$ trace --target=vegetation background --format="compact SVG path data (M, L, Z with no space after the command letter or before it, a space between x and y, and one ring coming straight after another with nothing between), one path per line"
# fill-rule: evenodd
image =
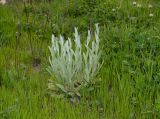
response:
M5 5L0 5L0 119L85 119L160 119L160 0L138 0L134 1L130 0L31 0L25 1L17 0L13 0ZM51 35L54 34L57 36L61 34L67 39L67 37L73 37L74 26L78 27L81 37L82 42L86 41L87 31L89 29L93 32L95 23L99 23L102 55L101 59L104 63L101 70L96 78L102 80L98 83L98 87L93 87L92 91L84 92L86 93L78 103L72 103L66 99L58 99L50 96L47 89L47 83L50 76L46 70L46 68L49 64L48 60L49 54L48 46L51 44Z

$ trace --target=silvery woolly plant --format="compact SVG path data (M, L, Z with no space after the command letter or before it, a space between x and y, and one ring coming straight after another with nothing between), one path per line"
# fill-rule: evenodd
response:
M75 36L74 43L69 37L67 41L61 36L58 38L53 35L52 36L52 44L49 48L51 55L49 58L49 61L50 65L47 69L48 71L51 75L53 80L49 80L48 89L55 92L51 93L55 96L69 96L73 97L76 96L80 96L80 90L88 86L91 81L94 80L97 73L101 67L101 65L99 61L101 54L99 47L100 42L99 35L99 29L98 24L96 24L95 39L91 40L91 33L89 29L88 32L88 36L86 41L84 45L81 43L77 28L75 28L74 38Z

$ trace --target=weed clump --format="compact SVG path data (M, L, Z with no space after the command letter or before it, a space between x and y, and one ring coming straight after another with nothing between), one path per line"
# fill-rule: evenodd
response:
M101 67L101 65L99 61L101 54L99 46L100 41L99 36L99 29L98 24L96 24L95 41L93 39L91 42L91 34L89 30L88 33L87 42L83 45L80 40L80 37L78 33L77 28L75 28L74 38L74 42L73 44L70 38L69 39L65 41L63 37L61 36L57 39L53 34L52 39L52 46L50 47L49 48L51 55L49 58L50 65L47 70L51 75L51 76L55 78L54 83L52 82L53 80L49 83L49 89L54 90L59 97L60 94L63 98L63 96L68 96L72 97L77 96L81 96L80 94L80 90L88 86L91 82L95 82L96 78L95 77Z

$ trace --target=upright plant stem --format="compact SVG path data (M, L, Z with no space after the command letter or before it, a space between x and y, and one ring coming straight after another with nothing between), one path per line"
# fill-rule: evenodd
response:
M18 32L16 32L16 41L15 54L15 68L17 72L18 78L19 76L19 57L18 53L19 47L20 37L20 33Z
M32 57L32 61L33 63L34 55L32 42L32 38L30 28L28 28L28 32L29 42L31 50Z
M32 61L33 63L34 55L32 42L31 30L31 27L29 23L29 10L28 12L26 4L24 1L24 6L26 18L27 30L27 34L29 39L29 43L31 50L32 57ZM31 3L32 3L32 1L30 1ZM32 5L32 4L31 4L31 5Z

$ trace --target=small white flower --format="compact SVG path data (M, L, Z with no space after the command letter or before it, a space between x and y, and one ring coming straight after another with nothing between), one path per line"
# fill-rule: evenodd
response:
M8 2L6 0L0 0L0 4L4 5Z
M153 17L154 16L151 12L149 15L149 17Z
M143 6L141 4L137 4L137 7L140 8Z
M148 6L148 8L152 8L153 7L150 3Z
M137 4L134 0L133 3L134 6Z
M115 12L117 10L113 8L112 11L113 12Z

